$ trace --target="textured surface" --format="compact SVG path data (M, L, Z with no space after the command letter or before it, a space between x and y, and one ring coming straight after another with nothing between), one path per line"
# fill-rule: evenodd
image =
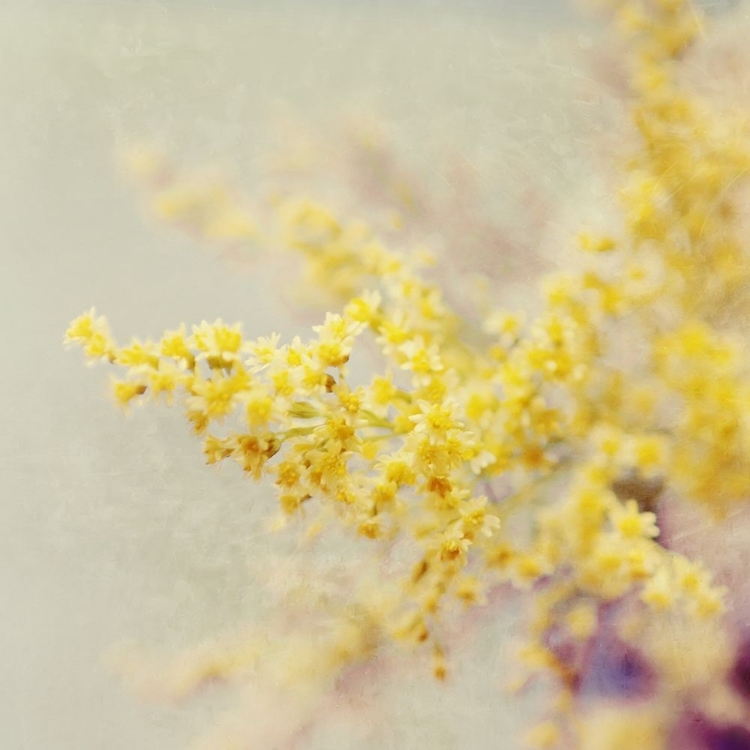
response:
M250 336L298 329L266 275L240 276L177 234L150 226L139 213L137 196L115 173L112 156L118 141L154 136L190 161L234 163L241 175L264 154L263 135L279 106L325 120L362 107L385 115L431 179L439 179L432 156L447 147L461 148L483 171L501 203L514 174L561 197L583 189L585 122L593 103L585 98L586 72L571 62L587 44L586 32L568 19L562 2L530 3L516 13L483 5L416 4L408 13L389 5L352 4L256 6L238 3L175 3L45 4L5 2L0 10L0 96L5 104L0 129L0 252L2 256L2 333L7 359L0 381L0 464L3 480L0 532L0 593L4 614L0 629L2 746L16 750L110 750L182 748L219 707L224 696L178 710L139 702L103 667L102 654L123 638L171 650L249 618L263 608L263 586L248 586L247 559L261 560L269 542L259 523L266 496L232 470L210 471L177 412L146 410L125 420L105 398L105 373L83 369L78 353L63 353L60 338L68 321L92 304L109 316L116 335L155 335L181 321L242 320ZM475 660L451 689L421 681L391 686L391 716L374 747L493 748L513 715L485 700L499 676ZM351 747L349 737L312 738L321 747Z

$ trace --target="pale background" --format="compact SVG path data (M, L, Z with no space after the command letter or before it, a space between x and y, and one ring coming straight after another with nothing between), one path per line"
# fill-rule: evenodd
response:
M184 747L223 704L223 695L177 709L137 701L103 665L102 653L123 638L170 649L252 616L260 594L246 583L245 560L267 548L268 540L258 529L266 494L230 471L219 474L202 465L200 450L177 413L149 408L126 419L105 399L106 372L83 368L79 352L63 352L61 336L69 320L92 305L108 315L117 336L155 335L181 321L242 320L249 336L297 328L265 276L238 275L187 238L145 222L137 194L114 170L113 151L122 139L157 138L188 161L234 163L240 174L253 172L275 107L291 107L313 118L366 107L390 121L432 179L440 179L432 156L445 147L461 148L484 170L501 203L519 168L565 203L587 194L589 128L601 113L587 86L586 56L596 32L563 2L389 3L117 2L1 2L0 9L0 251L2 255L0 326L5 355L0 386L0 503L0 747L9 750L169 750ZM425 682L392 686L389 725L372 747L511 748L515 710L488 696L495 685L491 661L465 665L463 680L445 689ZM311 739L311 747L350 747L348 739L322 735ZM552 236L567 228L550 225Z

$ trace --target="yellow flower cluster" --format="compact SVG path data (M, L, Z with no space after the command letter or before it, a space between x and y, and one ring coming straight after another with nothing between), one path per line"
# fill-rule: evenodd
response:
M258 228L242 197L219 180L207 174L188 175L179 171L154 150L142 146L127 150L121 155L122 168L129 174L148 187L153 194L151 206L156 216L165 221L179 225L204 239L227 243L246 243L257 239Z
M669 0L641 2L616 2L633 51L633 116L641 146L628 163L629 178L623 193L629 253L644 265L659 266L659 278L650 291L650 304L643 310L651 345L651 365L657 387L664 391L659 424L670 432L674 449L670 469L671 481L683 492L722 511L731 503L750 495L750 441L748 359L742 336L750 313L750 265L738 227L742 192L750 167L750 127L745 117L733 112L712 112L711 103L691 94L681 75L681 62L701 30L700 18L691 3Z
M561 624L578 643L595 636L598 604L634 596L659 617L674 611L698 620L721 613L724 601L705 568L659 546L655 499L665 488L718 510L750 496L750 360L735 330L750 309L750 266L736 227L737 193L750 168L750 141L746 125L732 114L716 115L680 81L680 62L700 29L695 9L681 0L612 0L633 56L633 120L639 144L627 166L622 237L581 233L581 267L542 280L543 309L529 322L503 309L489 310L480 324L451 309L438 285L426 280L417 261L386 248L367 224L343 220L327 207L305 200L280 200L277 205L284 243L306 259L309 279L345 301L339 312L329 313L308 339L282 343L278 335L246 341L239 327L217 321L166 333L159 341L135 341L121 348L92 309L71 324L65 340L81 345L90 361L104 360L126 371L112 386L120 404L151 398L178 401L203 445L207 463L235 460L250 477L273 481L283 514L302 517L310 504L326 508L363 538L408 543L412 558L399 603L372 607L368 620L379 637L432 645L437 677L448 673L439 628L449 602L482 603L486 587L508 581L522 589L535 586L538 609L525 659L532 670L552 671L569 687L572 670L544 643L545 634ZM171 188L157 200L165 216L199 216L205 235L210 233L203 206L227 203ZM371 380L358 385L348 376L350 358L363 355L365 337L378 351ZM558 734L554 725L542 725L534 734L538 746L552 747ZM643 726L639 747L657 747L658 730ZM619 732L606 747L626 747ZM591 747L584 727L580 746ZM366 658L357 646L350 659Z

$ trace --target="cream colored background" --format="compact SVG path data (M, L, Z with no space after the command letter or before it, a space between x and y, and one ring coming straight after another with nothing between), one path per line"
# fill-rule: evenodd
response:
M263 589L247 585L246 558L262 556L269 542L258 525L266 495L230 470L218 473L202 465L200 451L177 413L149 408L125 420L106 399L104 369L85 370L79 352L64 352L60 340L69 320L93 304L108 316L117 335L155 335L181 321L242 320L249 335L297 330L266 275L240 276L179 234L144 222L137 195L113 169L114 147L122 139L157 138L187 161L233 163L238 173L250 175L265 151L264 136L278 107L293 108L314 119L363 108L383 114L433 181L442 178L433 154L458 146L478 165L501 205L520 172L566 203L571 195L586 194L588 123L600 116L598 101L590 99L583 57L594 33L559 0L494 3L349 3L155 2L3 2L0 6L0 213L2 374L0 378L0 487L0 747L10 750L167 750L183 747L225 703L223 694L178 710L134 700L102 664L102 653L123 638L170 650L250 617L263 606ZM500 668L489 648L482 662L463 665L463 675L453 687L441 688L424 681L388 686L390 719L371 747L428 748L513 748L512 734L519 710L490 697ZM320 733L310 747L351 747L350 738Z

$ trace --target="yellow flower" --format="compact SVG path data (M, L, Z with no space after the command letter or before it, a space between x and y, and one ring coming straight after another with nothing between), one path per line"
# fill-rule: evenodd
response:
M112 384L113 394L120 405L125 406L129 404L133 399L145 393L148 387L141 383L113 379Z
M237 398L245 407L248 425L252 428L267 425L276 415L276 404L266 387L257 383L253 383L238 393Z
M231 327L224 324L220 318L213 323L203 322L198 326L193 326L190 342L191 346L199 350L198 359L205 359L211 367L226 367L241 362L242 342L241 325L237 324Z
M119 349L115 356L117 364L132 368L130 370L156 368L158 365L157 347L153 342L147 341L142 343L134 339L129 347Z
M444 531L435 541L433 546L438 555L440 560L445 561L463 560L472 544L470 540L464 534L461 524L452 524L449 528Z
M376 324L380 307L382 303L382 295L376 290L363 292L359 297L356 297L349 301L345 308L344 314L345 318L355 322L371 325Z
M165 360L160 360L155 368L152 368L148 373L148 380L151 393L155 396L162 394L166 394L167 400L171 402L174 392L177 388L187 383L189 378L183 368Z
M312 327L318 334L318 341L314 349L315 354L325 368L330 367L340 368L348 361L355 338L363 331L364 324L354 321L349 321L337 314L327 313L325 321L322 325Z
M410 421L414 423L414 433L425 433L429 436L434 436L438 438L444 438L455 428L461 429L465 426L457 420L458 404L454 401L448 401L437 404L432 404L424 400L417 401L420 412L409 417Z
M612 509L611 516L614 527L624 536L630 538L637 538L641 537L652 538L658 536L659 530L656 524L656 515L651 512L640 512L636 501L631 499Z
M258 366L254 369L261 369L270 364L274 359L277 353L281 334L275 333L268 337L260 337L249 345L248 349L254 359L258 361Z
M188 400L188 406L191 411L205 414L208 420L221 418L229 414L234 409L238 395L247 385L248 377L244 372L240 372L230 377L216 375L208 379L196 377L191 386L192 395Z
M480 534L487 537L491 537L495 531L499 529L501 525L500 520L497 516L487 512L488 499L484 496L480 496L464 502L460 509L461 518L464 530L473 534Z
M89 312L85 313L72 321L66 332L64 341L69 344L74 343L82 346L87 357L93 361L100 359L110 360L114 358L115 347L110 335L108 326L104 317L96 317L94 307Z
M188 345L185 332L185 326L183 323L177 330L166 332L162 338L160 344L160 354L165 357L171 358L185 363L187 367L192 367L195 361L195 358Z
M401 368L413 371L414 375L421 380L426 376L442 371L444 367L439 352L438 346L434 343L427 345L422 337L406 341L397 350L402 355Z

